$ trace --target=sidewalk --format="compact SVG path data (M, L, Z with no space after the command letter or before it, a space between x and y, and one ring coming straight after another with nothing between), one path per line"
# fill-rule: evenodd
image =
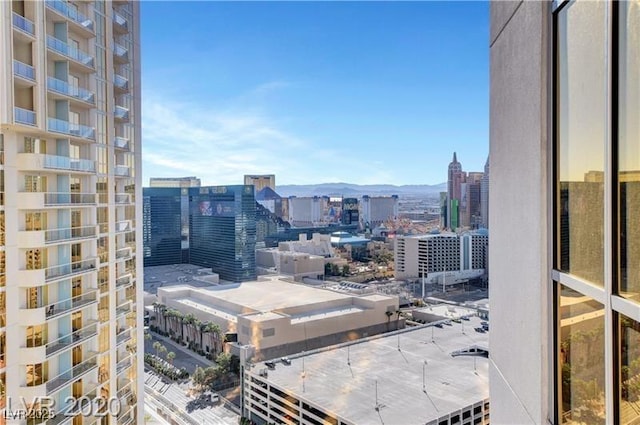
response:
M216 363L190 350L186 347L173 341L168 337L163 336L158 334L159 333L148 331L152 337L152 341L148 341L151 346L153 339L161 342L167 347L168 351L174 351L177 355L179 351L184 355L189 356L195 360L196 360L196 364L202 367L212 366L216 366ZM153 349L151 348L147 351L153 353ZM191 374L194 371L190 371Z

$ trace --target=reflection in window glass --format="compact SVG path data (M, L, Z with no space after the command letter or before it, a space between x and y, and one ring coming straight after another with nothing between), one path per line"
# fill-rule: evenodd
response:
M620 244L620 286L619 290L622 295L640 301L640 248L640 223L637 219L637 210L640 205L640 2L636 1L620 2L620 33L619 52L620 58L619 91L619 198L620 226L619 230Z
M557 267L564 272L570 273L600 285L603 281L603 212L604 160L607 110L606 105L606 62L601 59L606 56L605 22L606 2L574 2L562 9L558 16L558 65L556 78L558 84L557 167L559 179L557 212L559 221L559 231Z
M602 305L591 298L578 293L560 284L558 346L559 352L557 356L560 386L559 397L558 395L561 424L594 424L605 423L605 407L604 388L605 384L604 339L604 311Z
M620 349L620 421L623 424L639 423L640 419L640 323L637 322L625 316L620 315L620 336L621 340Z

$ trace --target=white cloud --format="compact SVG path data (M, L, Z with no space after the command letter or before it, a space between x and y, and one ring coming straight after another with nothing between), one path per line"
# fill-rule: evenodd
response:
M153 95L143 96L143 151L143 181L146 186L150 177L164 177L197 176L207 185L226 184L242 184L244 174L276 173L276 181L282 184L303 184L339 181L358 183L393 183L400 176L391 176L379 162L369 163L361 157L355 158L347 154L348 150L336 150L309 139L304 139L283 130L273 118L252 108L239 108L236 102L233 108L226 110L199 104L182 102L164 97L155 90ZM276 81L258 86L243 97L243 105L248 98L286 87L288 83Z

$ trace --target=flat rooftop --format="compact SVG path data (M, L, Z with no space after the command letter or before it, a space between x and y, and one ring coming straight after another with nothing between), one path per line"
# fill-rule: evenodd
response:
M188 300L202 305L206 305L206 296L224 300L230 303L243 306L250 310L264 313L277 310L330 301L352 299L353 295L335 292L330 290L316 288L283 280L279 277L266 277L261 280L227 285L209 286L205 288L190 288L192 293L197 292L205 297L197 299L195 295L188 297L175 297L176 301L184 302ZM189 288L184 285L163 287L169 297L173 298L169 293ZM367 295L359 297L367 299ZM380 295L370 295L374 297L380 297Z
M481 326L481 319L474 316L470 320L439 327L429 326L408 329L346 345L290 357L291 366L278 362L274 370L268 370L268 381L301 399L309 401L336 415L358 424L384 423L389 424L423 424L489 398L488 359L484 357L461 355L453 357L451 353L476 346L487 349L489 334L476 332L474 328ZM264 362L252 366L252 372L256 374L265 367ZM376 386L378 407L376 411Z
M205 276L207 271L211 272L211 268L205 268L190 264L176 264L172 265L152 266L144 267L144 291L156 295L157 288L176 285L183 285L186 283L193 286L202 287L210 286L210 283L205 282L194 279L200 276Z

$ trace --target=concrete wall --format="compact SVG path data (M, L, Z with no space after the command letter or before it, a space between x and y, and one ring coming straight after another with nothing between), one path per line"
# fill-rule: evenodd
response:
M548 187L548 128L550 37L551 2L509 2L493 1L491 5L490 56L491 63L490 138L490 238L491 254L489 260L491 312L490 361L491 424L545 424L553 407L549 401L552 381L549 370L550 339L549 326L549 252L548 211L550 199Z

